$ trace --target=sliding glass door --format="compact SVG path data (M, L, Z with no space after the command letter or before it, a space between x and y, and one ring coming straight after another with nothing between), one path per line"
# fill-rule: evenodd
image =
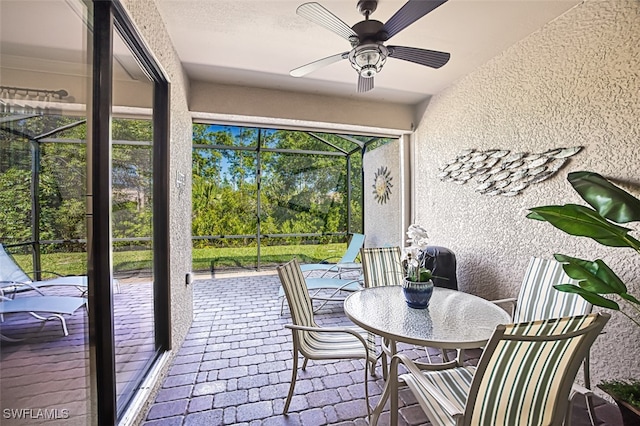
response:
M88 159L88 173L91 177L88 212L90 300L94 296L94 303L90 303L90 320L97 326L92 329L96 344L95 369L96 384L99 390L97 402L99 420L111 424L121 419L161 353L169 349L170 338L168 220L168 165L169 87L166 78L119 2L95 1L94 42L94 56L92 128Z
M117 406L120 413L140 385L141 380L156 356L154 309L154 260L153 229L154 206L153 189L154 181L153 166L153 121L152 117L154 85L145 71L138 64L130 47L126 44L119 31L114 32L113 66L112 153L112 233L113 237L112 248L113 270L118 282L114 284L113 301L114 338Z
M168 83L118 1L49 0L45 1L0 1L0 244L1 303L20 303L27 307L23 311L4 314L0 327L0 423L10 425L44 422L54 425L116 424L124 415L160 354L169 348L170 336L168 237ZM31 280L49 281L55 273L76 278L58 278L58 284L44 286L38 292L2 277L10 264L15 278L20 270ZM51 312L38 318L29 314L29 304L44 301ZM78 301L76 309L65 309L65 303Z
M57 275L87 275L85 203L87 179L86 155L87 105L91 103L90 80L92 35L89 24L93 5L73 0L53 0L46 2L17 1L0 1L0 242L5 253L0 271L2 303L9 310L16 302L25 308L21 311L4 315L0 327L0 424L7 425L44 423L55 425L89 425L95 415L90 401L97 396L91 382L89 325L86 304L86 280L77 287L63 280L60 285L41 287L39 293L27 287L7 282L6 275L20 270L27 274L15 280L21 282L27 279L46 282ZM41 301L51 312L28 313Z

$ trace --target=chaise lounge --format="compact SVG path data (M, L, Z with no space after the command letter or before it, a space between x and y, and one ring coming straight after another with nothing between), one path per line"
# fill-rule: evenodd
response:
M354 233L344 254L337 263L329 263L330 258L322 260L320 263L310 264L304 264L300 265L303 272L307 274L313 271L323 271L322 276L323 278L330 272L332 278L339 277L343 272L358 271L361 269L361 265L355 261L360 249L364 244L365 238L365 234Z
M27 313L42 321L41 327L38 332L42 330L48 320L58 319L61 323L64 336L68 336L68 331L65 319L62 315L73 315L78 309L86 304L86 298L82 297L62 296L30 296L26 297L10 298L0 295L0 319L4 320L4 314ZM20 341L25 339L12 338L0 333L0 340L4 341L15 342ZM48 314L45 316L40 314Z
M36 290L40 295L44 295L40 289L43 287L58 286L69 286L77 288L84 296L87 290L88 280L86 275L81 275L62 276L60 275L54 278L43 280L32 280L27 274L15 261L9 253L5 250L4 246L0 243L0 289L6 293L10 292L14 297L16 292L28 290ZM114 278L113 282L116 287L116 291L120 292L119 281Z

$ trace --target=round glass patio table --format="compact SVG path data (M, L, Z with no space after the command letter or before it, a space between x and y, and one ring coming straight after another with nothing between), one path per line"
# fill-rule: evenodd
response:
M510 314L490 301L467 293L443 288L435 287L429 305L426 309L411 309L406 303L401 286L384 286L382 287L367 288L349 295L344 302L344 311L349 319L364 329L392 341L446 349L466 349L479 348L485 345L497 325L511 322Z
M406 303L401 286L384 286L363 289L348 296L344 302L344 311L348 318L357 325L388 340L390 353L396 354L396 342L446 349L471 349L483 347L491 336L497 325L511 322L510 316L506 311L489 301L467 293L443 288L435 287L428 308L424 309L410 308ZM380 415L389 396L389 383L387 382L380 399L372 414L376 418ZM396 398L392 398L390 409L390 426L396 426L398 421L398 403ZM446 354L442 352L446 362Z

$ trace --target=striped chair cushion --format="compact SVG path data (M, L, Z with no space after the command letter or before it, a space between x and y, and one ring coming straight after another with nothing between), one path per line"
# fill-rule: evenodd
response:
M429 388L435 388L438 392L444 396L461 412L463 413L473 376L476 368L472 366L464 367L440 371L433 371L418 377L411 374L407 374L399 376L410 388L424 411L428 414L432 424L435 426L455 426L456 422L454 418L449 415L438 401L429 390Z
M356 337L346 333L313 332L298 330L293 330L299 343L299 349L305 356L316 359L335 359L337 350L341 352L341 358L365 358L365 351L363 345ZM278 268L278 272L288 303L294 324L309 327L318 327L314 318L312 302L307 289L303 273L296 259ZM376 360L376 346L367 340L370 362ZM357 330L366 340L369 335L363 330Z
M568 316L581 315L591 312L591 304L577 294L562 292L555 289L552 285L569 283L574 285L578 282L566 276L561 263L554 260L543 259L533 257L526 272L515 309L513 322L517 323L549 318L556 318Z
M552 415L564 415L556 412L556 405L560 401L556 397L583 335L555 340L543 340L533 341L500 339L488 360L481 360L477 371L485 371L479 379L477 398L471 409L471 424L479 425L510 426L524 424L531 426L553 424ZM503 336L539 336L560 335L582 329L596 321L597 315L573 317L507 325Z
M314 359L335 359L336 350L340 352L340 358L346 358L361 359L365 357L365 351L361 342L353 336L346 333L310 332L300 332L302 337L299 350L308 357ZM376 361L376 347L367 342L369 351L369 362ZM366 335L363 331L361 334L366 339Z
M403 279L403 274L400 247L377 247L363 248L360 250L362 263L365 287L373 287L393 285L402 285Z
M439 426L469 425L506 426L525 425L529 426L562 425L565 419L571 386L580 362L610 317L609 313L584 315L497 326L476 368L465 366L448 368L441 370L418 371L416 365L405 356L399 356L398 360L409 369L409 373L399 376L409 387L429 418L432 425Z
M401 251L399 247L395 246L393 247L369 247L360 249L360 255L363 271L364 285L366 288L393 285L402 285L403 279L403 274L401 260ZM370 332L367 337L368 346L376 347L376 335Z
M294 259L286 264L281 266L278 270L280 278L288 303L294 324L310 327L317 327L314 318L312 301L309 295L305 282L305 278L300 268L298 261Z

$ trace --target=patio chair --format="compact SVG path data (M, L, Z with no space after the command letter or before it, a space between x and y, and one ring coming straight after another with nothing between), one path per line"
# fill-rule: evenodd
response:
M365 288L384 286L401 286L404 279L404 275L401 260L401 249L397 246L386 246L384 247L373 247L361 248L360 253L361 260L363 267L363 280ZM388 376L388 364L387 359L393 355L389 339L381 338L381 350L379 356L382 366L383 378L386 380ZM376 341L376 335L370 332L366 335L369 343L375 347Z
M562 264L552 259L547 259L532 257L526 270L520 290L517 298L509 298L492 301L497 304L510 304L513 322L523 322L543 319L586 314L591 313L592 305L577 294L562 292L555 289L554 285L566 283L577 284L575 280L571 279L563 270Z
M607 313L557 318L516 324L499 325L489 341L476 367L463 365L458 359L445 364L416 364L403 354L394 355L391 362L391 377L389 383L392 400L392 416L397 416L398 380L406 383L433 426L476 425L509 426L517 425L528 426L546 425L559 426L569 422L571 418L570 394L575 376L586 354L610 317ZM380 406L373 413L371 425L377 424ZM397 376L398 364L403 364L408 373Z
M5 314L23 313L27 313L42 321L38 334L43 329L47 321L56 319L60 321L63 331L64 337L69 335L65 319L62 315L72 315L81 307L86 305L86 298L82 297L60 296L34 296L11 298L6 297L0 294L0 317L3 322ZM0 332L0 340L12 342L17 342L25 339L14 338L6 336ZM47 314L46 317L39 314Z
M310 264L301 264L301 270L307 274L313 271L322 271L322 277L323 277L330 273L332 277L336 276L341 277L341 274L345 272L359 271L361 266L356 261L360 248L364 245L365 235L357 233L354 233L344 254L338 261L337 263L329 263L328 261L335 258L334 257L323 259L320 263Z
M0 289L4 290L5 294L10 292L14 298L17 292L28 290L34 290L44 296L40 288L54 286L69 286L77 288L83 296L86 293L88 280L86 275L80 276L64 276L53 272L49 272L59 276L49 279L37 281L33 281L15 261L9 253L5 250L4 246L0 243ZM117 292L119 293L120 289L118 280L113 280Z
M369 247L360 249L360 254L363 267L363 277L365 287L375 287L393 285L402 285L404 277L401 260L401 249L397 246L388 246L384 247Z
M314 308L314 313L323 308L328 302L337 301L342 302L344 299L343 292L352 292L362 290L362 279L359 277L355 279L347 279L323 277L304 277L305 284L312 302L316 300L321 301L320 305ZM285 293L283 286L280 286L278 296L281 300L281 309L280 314L282 315L284 311ZM301 272L303 265L300 265Z
M562 264L552 259L547 259L532 257L530 261L517 298L510 298L492 301L497 304L511 304L512 322L517 323L546 319L589 314L592 310L592 305L577 294L562 292L555 289L554 285L566 283L578 284L563 271ZM587 352L583 366L584 387L575 386L575 391L585 397L588 411L591 418L591 424L594 425L596 420L590 388L589 354Z
M367 379L370 364L374 365L376 360L375 347L369 347L366 340L357 329L342 327L319 327L315 322L312 302L307 289L302 271L296 259L276 268L287 298L293 324L288 324L284 326L291 329L293 341L293 362L291 383L282 414L287 414L294 391L297 375L299 353L304 357L302 368L304 370L309 359L315 360L334 359L364 359L364 371L365 400L367 405L367 412L370 413L368 384Z
M350 280L335 278L305 278L305 284L308 291L313 291L309 295L312 301L318 300L322 302L318 306L314 308L314 312L317 312L325 306L328 302L343 301L342 292L351 292L358 291L362 289L361 281L358 279ZM281 298L281 310L280 314L282 315L284 311L285 292L282 286L279 289L278 297Z
M363 279L364 287L368 288L393 285L402 285L403 277L403 273L401 263L401 251L399 247L395 246L387 247L369 247L360 249L360 256L363 267ZM389 340L381 338L381 349L379 357L381 358L383 377L386 381L388 372L387 363L387 358L392 356ZM375 347L376 343L376 335L368 331L367 338L369 344Z

